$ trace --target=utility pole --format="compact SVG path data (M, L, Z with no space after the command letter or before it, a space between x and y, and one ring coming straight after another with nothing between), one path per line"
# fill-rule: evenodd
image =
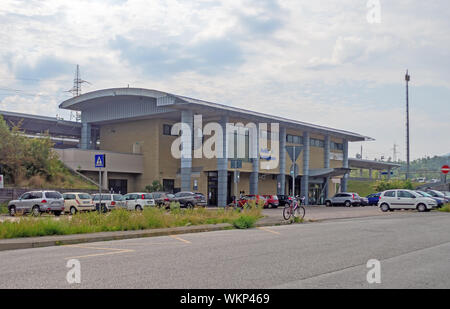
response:
M398 155L397 146L399 146L395 143L394 142L393 149L393 162L397 162L397 153Z
M406 86L406 135L407 164L406 178L408 181L410 174L410 143L409 122L409 86L410 76L407 69L407 71L405 76Z
M74 97L80 96L82 93L81 84L86 83L90 84L89 82L81 79L81 78L79 66L77 63L76 67L76 71L75 74L73 87L70 91L67 91L72 93ZM78 122L81 121L81 116L80 112L77 112L71 111L70 118L71 121L74 117L74 120Z

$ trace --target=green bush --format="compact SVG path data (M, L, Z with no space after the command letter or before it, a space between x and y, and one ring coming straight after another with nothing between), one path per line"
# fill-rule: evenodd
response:
M444 212L450 212L450 204L448 204L443 207L439 209L439 211Z
M0 214L4 214L8 213L7 204L8 203L0 203Z
M154 180L151 185L147 185L145 188L146 191L149 192L156 192L161 191L163 190L163 186L158 180Z
M233 226L238 229L245 229L252 228L256 222L258 218L253 217L255 216L245 215L241 215L239 218L233 221Z
M388 181L382 180L383 181L378 181L373 185L373 189L378 192L380 192L393 189L408 189L412 190L415 188L410 180L392 180Z

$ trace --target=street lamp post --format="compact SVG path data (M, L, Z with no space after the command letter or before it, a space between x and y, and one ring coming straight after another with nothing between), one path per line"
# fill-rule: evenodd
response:
M410 174L410 145L409 124L409 86L410 76L407 69L407 71L405 76L406 86L406 133L406 137L407 157L407 167L406 178L408 181Z

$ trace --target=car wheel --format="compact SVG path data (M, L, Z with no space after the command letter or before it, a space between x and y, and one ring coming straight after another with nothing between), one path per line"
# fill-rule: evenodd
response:
M16 213L16 209L15 206L11 206L9 209L9 213L11 217L12 216L14 217Z
M135 208L136 211L142 211L142 207L139 205L138 204Z
M417 207L417 210L420 212L425 212L427 211L427 207L423 204L419 204Z
M54 215L56 216L60 216L61 215L61 211L54 211Z
M75 215L77 212L77 210L73 205L70 209L70 213L71 215Z
M268 207L270 209L272 209L274 207L272 203L271 205L269 202Z
M194 208L192 203L188 202L187 204L186 202L186 208L190 209Z
M332 205L330 201L326 201L325 205L327 206L325 207L331 207Z
M384 203L380 206L380 209L384 212L390 211L390 208L388 204Z
M32 209L32 216L38 217L39 215L40 217L41 212L40 214L40 210L39 206L34 206Z
M350 201L346 201L345 204L346 207L351 207L352 205Z
M106 206L102 206L101 209L101 210L103 213L107 213L108 212L108 208Z

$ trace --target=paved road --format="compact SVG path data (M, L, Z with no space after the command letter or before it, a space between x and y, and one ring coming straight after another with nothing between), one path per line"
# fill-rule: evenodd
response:
M233 230L216 232L93 243L73 246L53 247L0 252L0 288L206 288L450 288L450 215L445 213L423 213L409 212L376 217L349 219L247 230ZM81 284L69 285L66 281L66 262L73 257L81 262ZM366 280L367 269L366 264L369 259L381 260L381 284L369 285Z

